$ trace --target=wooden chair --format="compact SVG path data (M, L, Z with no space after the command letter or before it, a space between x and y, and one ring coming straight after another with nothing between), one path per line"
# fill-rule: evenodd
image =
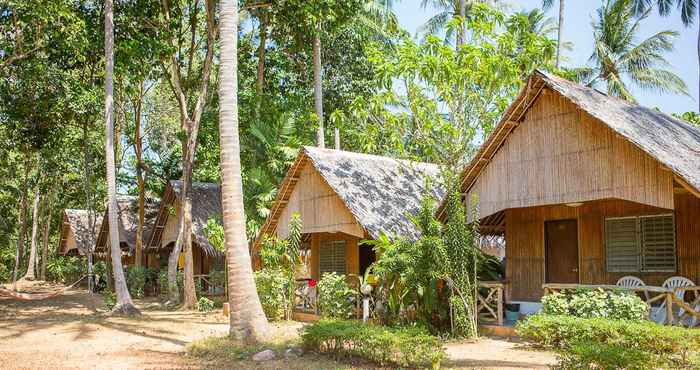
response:
M693 281L687 278L680 276L675 276L667 279L661 286L667 289L672 289L686 287L691 287L696 285ZM656 316L657 320L654 320L659 323L664 323L667 319L666 308L666 304L665 300L658 309L655 316ZM676 297L680 300L684 300L685 296L685 291L681 290L675 293ZM690 326L694 326L696 323L696 318L691 318ZM678 314L679 318L684 312L683 308L679 308ZM700 307L696 307L696 309L700 309Z

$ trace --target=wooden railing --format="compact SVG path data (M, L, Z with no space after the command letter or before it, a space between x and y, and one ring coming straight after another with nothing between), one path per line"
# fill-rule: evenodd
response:
M498 325L503 325L503 319L504 283L497 281L480 281L478 287L479 287L477 297L477 314L480 321L482 316L486 316L487 319L494 319Z
M649 316L660 310L665 310L665 324L670 325L674 325L678 324L683 325L694 326L700 324L700 312L697 311L700 306L700 286L672 288L672 289L662 287L652 286L626 287L614 285L598 285L576 284L552 283L546 283L542 285L545 295L563 290L588 289L620 290L633 292L641 296L649 308ZM695 299L689 304L680 297L685 297L687 292L693 292Z
M217 284L210 282L209 275L205 274L194 275L194 280L199 280L203 288L205 283L207 288L205 294L210 295L220 295L225 293L225 287L221 284ZM218 292L216 288L220 288Z

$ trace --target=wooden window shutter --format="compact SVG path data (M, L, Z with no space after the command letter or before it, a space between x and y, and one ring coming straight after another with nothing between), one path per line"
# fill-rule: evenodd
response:
M641 235L642 265L642 270L648 272L676 272L675 232L673 215L664 215L662 216L640 217Z
M346 274L346 260L345 255L346 245L346 241L325 241L320 244L319 257L319 268L320 276L322 277L324 273L335 272L339 274Z
M605 220L605 234L606 256L607 272L632 272L639 271L640 263L640 255L638 237L637 218L616 218Z

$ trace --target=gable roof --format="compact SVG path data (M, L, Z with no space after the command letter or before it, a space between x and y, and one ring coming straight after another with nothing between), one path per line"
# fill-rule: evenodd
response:
M223 253L214 248L209 241L206 235L205 230L207 223L210 218L215 218L221 225L222 210L220 185L214 183L194 182L192 185L192 205L193 241L208 255L222 257ZM164 229L170 217L178 217L169 210L174 206L175 202L181 200L182 188L182 180L170 180L164 192L160 208L154 223L154 230L148 243L148 248L152 248L156 249L161 247L162 235Z
M518 125L543 88L548 88L556 92L658 161L674 172L676 180L696 193L700 193L700 129L680 120L653 109L634 104L553 75L537 69L530 77L518 96L505 112L500 121L461 175L461 191L467 193L479 175L503 144L508 136ZM438 215L442 214L444 204L438 209Z
M80 255L86 255L87 252L93 250L102 221L102 216L93 212L94 224L92 228L90 226L89 214L87 210L75 209L64 209L63 222L61 226L59 252L64 254L69 252L63 250L65 242L66 244L68 231L72 232L76 242L76 246Z
M130 250L134 250L136 246L136 236L138 225L138 196L118 195L117 197L119 225L119 237L120 243L126 244ZM145 218L143 234L144 249L149 239L153 224L160 204L160 200L151 199L147 198L145 205ZM96 245L96 251L103 254L107 249L106 247L109 242L108 210L105 210Z
M256 245L264 234L272 234L276 229L278 220L294 189L301 171L307 163L314 167L325 181L343 202L359 224L363 227L369 237L376 239L383 233L390 237L401 236L412 238L418 238L418 232L408 215L415 215L418 211L424 194L428 192L438 199L442 199L446 190L439 180L439 166L432 164L395 159L387 157L345 151L312 147L303 147L280 186L269 216L259 232ZM426 186L426 178L433 180L429 190Z

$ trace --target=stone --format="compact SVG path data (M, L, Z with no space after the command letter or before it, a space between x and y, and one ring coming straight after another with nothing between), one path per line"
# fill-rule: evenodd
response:
M296 357L303 355L303 351L302 349L297 347L293 347L286 350L284 355L286 359L287 358Z
M272 360L276 358L276 355L274 351L270 349L259 352L252 356L252 360L258 362L260 362Z

